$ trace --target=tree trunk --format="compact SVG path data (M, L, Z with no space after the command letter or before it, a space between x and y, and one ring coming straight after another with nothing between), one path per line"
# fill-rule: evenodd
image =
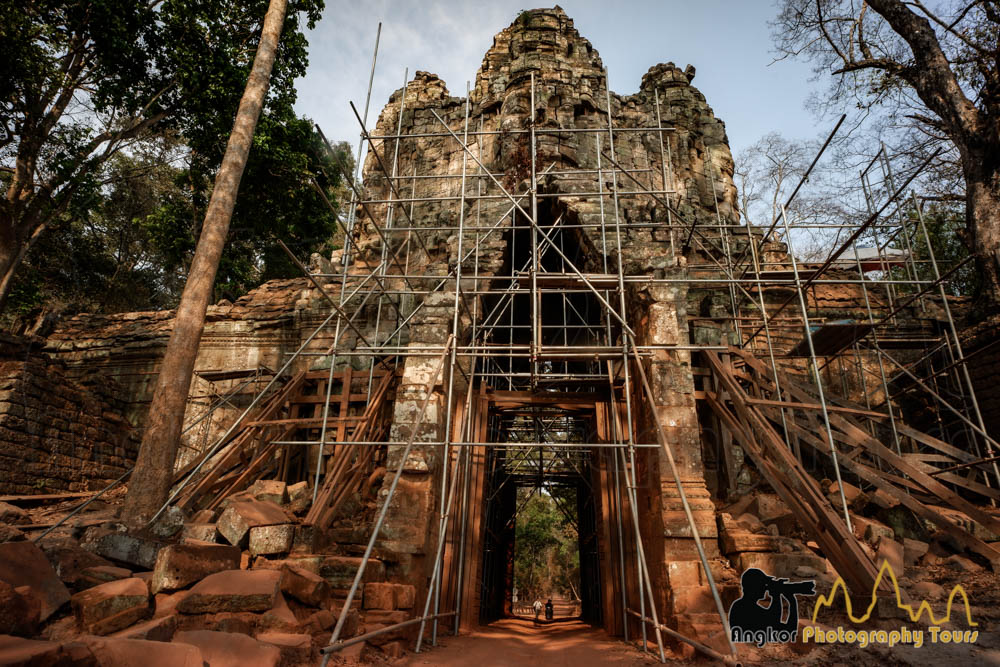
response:
M966 215L970 241L982 279L982 293L978 295L977 305L981 315L993 314L1000 310L1000 152L987 150L983 152L970 152L964 161L967 193Z
M146 525L167 499L172 480L175 461L192 375L215 278L227 235L236 198L255 130L267 91L286 10L287 0L270 0L254 62L215 183L196 250L177 312L148 413L146 428L121 517L128 528L139 529Z
M12 284L14 272L17 265L18 249L15 242L2 239L0 242L0 312L3 312Z

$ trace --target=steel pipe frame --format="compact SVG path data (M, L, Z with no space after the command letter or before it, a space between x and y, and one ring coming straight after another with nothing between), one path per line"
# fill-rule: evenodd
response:
M344 625L365 570L388 511L391 501L402 475L407 460L416 438L418 429L412 429L400 458L400 462L391 483L362 558L330 639L327 646L336 644ZM425 396L418 414L417 421L418 426L423 424L427 409L434 392L434 385L438 377L442 373L448 354L447 348L455 341L450 335L446 344L446 350L442 353L439 364L428 380L425 386ZM321 667L326 667L329 661L330 653L324 653Z
M796 285L796 294L799 299L805 335L809 351L810 365L813 372L831 456L845 521L848 531L853 532L853 528L840 470L837 450L829 418L821 376L817 361L807 309L805 297L805 285ZM790 230L783 206L781 212L781 218L786 231L786 244L788 244L788 255L791 261L795 278L798 283L799 277L797 263L791 243ZM767 321L767 312L763 316Z
M871 214L868 219L859 226L838 249L834 250L824 262L796 291L800 292L813 284L816 279L826 271L839 256L843 254L881 214L899 195L898 191L894 197L890 197L879 209ZM904 190L930 163L940 152L939 148L909 176L899 190ZM782 312L795 297L793 294L782 302L772 315L764 314L764 318L773 317ZM787 217L782 213L782 218L786 228L788 228ZM751 340L762 330L761 326L751 336ZM790 241L786 231L786 243Z

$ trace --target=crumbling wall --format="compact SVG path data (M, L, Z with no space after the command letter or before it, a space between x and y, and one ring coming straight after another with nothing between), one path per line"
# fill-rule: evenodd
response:
M32 494L97 490L121 475L135 461L139 444L138 432L123 415L125 407L119 396L120 389L105 378L93 377L79 381L71 380L61 364L31 352L31 342L6 338L0 344L0 494Z

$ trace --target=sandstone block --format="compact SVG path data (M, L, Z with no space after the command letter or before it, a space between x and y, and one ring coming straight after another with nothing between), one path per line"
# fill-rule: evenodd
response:
M175 614L177 605L191 592L187 590L183 590L173 593L159 593L154 596L154 618Z
M173 640L174 644L185 644L193 646L199 650L204 661L211 667L277 667L281 659L281 653L277 647L265 644L245 635L236 633L196 630L178 632Z
M272 632L265 632L257 635L256 639L260 642L279 648L284 664L307 664L313 661L313 652L312 637L307 634L303 634Z
M123 666L140 665L144 667L203 667L205 660L198 648L188 644L175 644L137 639L101 637L87 641L87 646L101 666Z
M30 516L26 511L18 507L5 502L0 502L0 522L9 525L21 525L33 523Z
M252 555L275 555L291 551L295 533L295 525L286 523L277 525L257 526L252 527L249 532L249 550Z
M897 578L902 576L904 567L904 554L903 545L889 538L883 536L878 540L876 551L876 567L881 568L884 561L888 561L894 572Z
M165 538L169 538L175 535L181 531L187 518L183 510L178 507L172 505L167 507L151 527L151 532L158 537Z
M387 583L377 583L373 582L365 584L363 594L363 605L364 609L393 610L395 597L394 585Z
M94 566L82 570L77 580L77 587L81 589L87 588L109 582L133 577L132 572L130 569L113 566Z
M178 611L187 614L212 613L225 611L240 612L256 612L267 611L273 607L280 587L281 573L277 571L263 570L230 570L212 574L198 582L177 606Z
M335 626L337 618L329 609L321 609L308 617L302 624L304 630L312 634L323 632L329 630Z
M98 531L93 534L89 534L81 544L90 551L111 560L135 566L144 570L150 570L154 567L158 552L166 543L151 539L117 532Z
M5 582L0 581L0 635L7 635L30 636L34 634L38 626L41 614L41 607L40 602L31 592L30 588L26 587L16 588Z
M10 525L0 523L0 543L12 541L22 541L27 539L26 533Z
M60 644L56 642L32 640L8 635L0 635L0 665L45 665L58 665L63 657Z
M406 610L414 608L415 603L415 597L416 593L414 585L400 584L393 584L394 590L394 605L396 609Z
M948 568L964 572L978 572L982 570L982 567L969 559L961 555L955 554L945 559L943 565Z
M397 659L403 656L406 651L404 642L400 640L397 640L386 643L380 647L383 652L388 659L393 660Z
M69 592L48 561L44 553L32 542L7 542L0 545L0 580L15 588L27 586L40 603L40 621L44 621L70 599Z
M330 556L322 559L319 564L319 574L329 582L334 589L344 589L350 587L362 560L358 557ZM362 578L362 582L378 581L384 579L385 575L384 563L376 559L369 559Z
M311 525L297 524L295 527L295 534L292 546L292 552L308 554L314 553L320 549L321 543L321 536L325 534L315 528L317 527Z
M286 563L282 571L282 579L281 588L282 592L305 604L316 607L323 607L332 593L329 583L323 578L307 570Z
M246 491L257 500L264 501L268 501L280 505L285 504L289 499L286 482L278 480L256 480Z
M230 544L243 547L248 543L250 529L254 527L288 523L288 517L279 506L267 501L246 500L231 502L224 511L217 522L218 531Z
M805 553L740 553L737 562L737 570L741 571L751 568L757 568L772 576L776 577L796 579L796 569L803 566L810 567L819 572L826 572L826 561L814 555Z
M904 552L904 564L907 566L913 566L929 551L929 544L924 542L907 538L904 538L903 542Z
M168 615L142 622L112 634L113 638L144 640L162 642L170 642L177 628L177 617L173 615Z
M308 482L305 481L287 486L288 502L288 506L291 511L297 514L303 513L311 506L312 498L312 491Z
M163 591L176 590L187 586L217 572L238 569L241 555L240 550L233 546L204 543L187 543L168 546L161 550L156 561L150 585L151 592L155 594Z
M217 530L215 523L186 523L182 530L182 540L193 540L203 542L216 542Z
M96 635L106 635L127 627L151 615L147 586L141 579L130 578L99 585L76 594L72 597L71 601L78 628L85 632Z
M893 540L895 536L894 530L890 527L875 520L866 518L864 526L864 538L873 544L878 544L883 539Z
M273 607L260 615L258 624L261 630L283 632L297 633L301 631L301 624L295 614L288 605L286 600L283 594L279 592L276 596Z

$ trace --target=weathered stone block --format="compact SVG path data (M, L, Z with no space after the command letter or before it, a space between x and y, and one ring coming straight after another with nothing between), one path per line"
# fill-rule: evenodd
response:
M879 539L877 544L875 561L876 567L881 568L884 561L888 561L897 577L902 577L904 569L904 552L903 545L890 538L884 536Z
M400 584L393 584L394 590L394 608L404 610L413 609L415 602L416 591L414 585Z
M40 620L44 621L70 599L69 592L52 567L41 550L32 542L7 542L0 545L0 580L15 588L27 585L40 602Z
M31 592L31 588L25 587L16 588L5 582L0 581L0 635L8 635L29 636L34 634L40 621L41 611L41 603Z
M182 540L193 540L203 542L216 542L217 534L217 529L215 523L186 523L182 530Z
M394 610L395 593L393 584L385 583L373 583L365 583L363 595L363 605L365 609L390 610Z
M8 635L0 635L0 665L58 665L65 658L59 643L51 641L32 640ZM194 664L189 667L196 667Z
M312 572L286 563L282 571L282 577L281 588L282 592L305 604L316 607L322 607L331 596L331 588L327 580Z
M312 490L308 482L304 481L287 486L288 504L289 510L297 514L303 513L311 506L312 498Z
M280 587L281 572L269 570L231 570L213 574L201 580L177 606L178 611L187 614L213 613L225 611L240 612L246 611L255 612L267 611L273 607Z
M329 582L334 589L345 589L351 586L362 559L358 557L330 556L320 560L318 573ZM385 578L385 565L379 560L371 558L368 562L362 578L362 582L378 581Z
M249 536L249 550L252 556L284 554L291 550L295 534L296 525L286 524L262 526L255 526L250 529Z
M149 604L149 596L146 584L141 579L130 578L99 585L76 594L71 599L75 619L80 630L95 635L106 635L127 627L149 616L152 611Z
M29 514L24 510L18 507L5 502L0 502L0 523L11 525L20 525L29 524L32 522Z
M191 645L199 650L204 661L212 667L278 667L281 659L281 653L277 647L265 644L245 635L236 633L193 630L177 632L172 643Z
M268 501L280 505L284 505L289 500L286 482L278 480L256 480L246 491L256 499L262 501Z
M160 642L170 642L177 628L177 616L172 614L142 622L112 634L113 638L144 640Z
M904 538L903 542L904 552L904 566L913 566L929 551L929 545L925 542Z
M738 570L742 571L751 568L757 568L774 577L797 579L796 569L802 567L808 567L817 572L826 572L826 561L812 554L798 553L740 553L736 565Z
M111 566L96 566L83 569L77 579L77 586L80 590L112 581L130 578L132 577L132 571L126 568Z
M187 586L215 573L239 568L241 552L234 546L205 543L186 543L167 546L160 551L154 567L150 584L151 592L155 594L163 591L176 590Z
M232 545L243 547L248 544L250 528L264 526L288 523L288 517L279 506L267 501L246 500L231 502L218 519L217 528L220 534Z
M146 570L150 570L154 567L158 552L166 543L142 537L116 532L97 531L87 535L81 545L92 552L109 559L134 566Z
M257 635L256 639L260 642L278 648L282 656L283 661L287 664L307 664L313 661L313 650L312 637L307 634L272 632L264 632Z

